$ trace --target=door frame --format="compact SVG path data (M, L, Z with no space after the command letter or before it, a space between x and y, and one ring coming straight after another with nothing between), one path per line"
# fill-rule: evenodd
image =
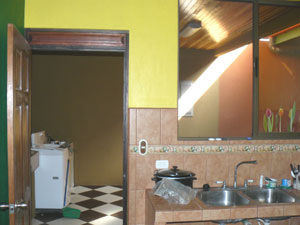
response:
M127 225L128 213L128 208L127 204L128 200L127 196L128 190L127 191L128 184L127 180L128 170L128 117L128 81L129 47L129 31L121 30L93 30L71 29L39 29L25 28L25 36L33 51L47 51L52 52L56 51L58 52L62 51L81 52L119 52L124 54L123 75L123 178L123 225Z

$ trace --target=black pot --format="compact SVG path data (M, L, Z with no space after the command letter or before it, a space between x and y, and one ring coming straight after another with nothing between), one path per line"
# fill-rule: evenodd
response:
M156 183L163 179L163 178L172 179L190 187L193 188L193 180L196 180L195 174L193 172L181 170L177 169L177 166L173 166L173 168L169 170L167 170L155 171L154 176L152 179Z

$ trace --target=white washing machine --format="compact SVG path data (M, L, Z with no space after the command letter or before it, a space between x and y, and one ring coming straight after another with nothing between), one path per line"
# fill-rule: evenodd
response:
M39 209L62 209L70 203L71 193L71 182L72 173L70 176L71 171L72 163L70 159L72 159L71 154L68 148L60 148L58 146L47 144L37 146L31 149L39 151L39 166L35 172L35 207Z

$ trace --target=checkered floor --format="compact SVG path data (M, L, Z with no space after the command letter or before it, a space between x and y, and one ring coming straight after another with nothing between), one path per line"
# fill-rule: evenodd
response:
M105 186L99 187L93 186L77 186L72 189L71 203L68 207L79 209L81 212L80 218L76 219L64 218L61 212L56 212L52 211L46 212L38 212L32 222L33 225L91 225L122 225L123 212L122 205L122 188L119 186Z

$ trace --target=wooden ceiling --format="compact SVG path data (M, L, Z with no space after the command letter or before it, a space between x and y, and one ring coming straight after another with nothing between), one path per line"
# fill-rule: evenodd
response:
M224 52L243 45L252 42L252 3L240 2L231 2L212 0L180 0L179 6L180 8L179 30L183 29L189 21L196 19L201 21L202 27L194 34L185 38L180 36L180 47L198 49L215 50L220 53ZM259 7L259 16L260 32L261 36L267 36L279 31L282 29L300 22L300 7L289 7L267 6L264 5Z

